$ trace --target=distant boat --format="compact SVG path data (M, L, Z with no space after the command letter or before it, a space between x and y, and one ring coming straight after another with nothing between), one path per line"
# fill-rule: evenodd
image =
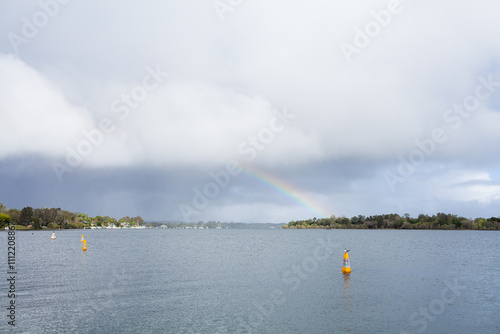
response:
M56 239L55 232L53 232L51 238L52 239Z

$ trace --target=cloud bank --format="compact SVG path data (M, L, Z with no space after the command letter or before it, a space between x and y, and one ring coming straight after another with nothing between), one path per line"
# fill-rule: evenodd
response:
M2 123L0 157L5 184L0 199L12 207L48 205L59 207L61 202L94 215L106 210L125 216L132 207L147 219L183 219L178 206L191 203L196 190L211 182L210 173L223 170L228 162L234 161L274 176L331 214L350 215L390 212L419 214L450 210L465 216L498 215L493 206L498 204L500 97L499 45L496 41L498 4L493 1L430 4L411 1L311 2L242 2L222 12L210 2L185 1L181 3L150 2L139 7L132 1L102 3L49 0L6 5L0 26L0 106ZM306 218L317 213L243 173L235 176L192 220L277 221ZM104 186L99 195L70 188L93 182L97 177ZM30 203L24 203L22 195L35 189L41 184L50 191L31 196ZM13 176L11 169L35 163L40 177L33 170ZM142 179L142 185L128 183L128 177ZM7 191L18 184L18 196ZM81 196L88 198L81 206L75 204Z

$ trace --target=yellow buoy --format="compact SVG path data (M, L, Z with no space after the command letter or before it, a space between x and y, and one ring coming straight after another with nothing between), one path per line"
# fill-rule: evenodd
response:
M346 274L350 274L351 272L349 256L348 254L349 250L344 249L344 255L343 262L342 273Z
M51 238L52 239L56 239L55 232L53 232Z
M82 250L85 251L87 250L87 245L86 240L83 240L83 245Z
M82 242L85 240L83 235L82 234L81 241Z

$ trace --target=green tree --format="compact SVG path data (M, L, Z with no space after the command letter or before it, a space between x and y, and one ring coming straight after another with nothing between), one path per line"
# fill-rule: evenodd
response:
M46 226L50 229L57 229L59 227L55 222L51 222Z
M84 213L75 213L75 214L79 219L80 217L80 220L88 221L89 219L88 215Z
M79 222L77 223L70 223L69 226L70 229L83 229L84 225L83 223Z
M9 215L4 213L0 213L0 227L2 228L6 225L8 225L12 221L10 216Z
M13 223L19 223L20 221L20 217L21 211L17 209L9 209L7 213L11 218Z
M53 222L57 223L60 222L60 217L59 212L62 210L59 208L38 208L34 210L33 214L35 217L39 217L42 226L46 226L50 223Z
M109 224L112 223L113 223L117 224L117 220L114 217L106 216L104 218L103 216L103 221Z
M138 225L140 225L144 223L144 221L142 217L138 216L137 216L133 218L132 217L132 221L136 223Z
M1 203L0 204L0 213L7 213L7 207Z
M21 210L20 221L19 220L20 225L27 226L30 224L33 218L34 211L33 208L29 207L26 207Z
M40 218L38 217L33 217L32 222L33 220L33 225L35 229L41 229L41 225Z
M61 227L65 229L68 228L69 224L75 220L76 216L74 213L64 210L58 211L56 223L58 223Z

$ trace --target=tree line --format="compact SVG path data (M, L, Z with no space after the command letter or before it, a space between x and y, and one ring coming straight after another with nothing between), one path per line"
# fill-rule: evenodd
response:
M121 223L127 223L131 225L142 225L144 221L141 216L131 217L128 216L118 219L108 216L99 216L91 217L84 213L66 211L59 208L39 208L25 207L21 210L17 209L9 209L0 202L0 229L11 223L35 229L49 228L50 229L81 229L92 225L101 226L107 226L112 223L118 225Z
M451 214L439 213L431 216L424 214L420 214L417 218L413 218L407 213L402 216L393 213L389 214L375 215L366 217L362 215L355 216L350 219L344 216L338 217L332 216L328 218L315 218L303 220L292 221L282 227L288 229L391 229L430 229L453 230L500 230L500 218L495 217L487 218L479 218L471 219Z

